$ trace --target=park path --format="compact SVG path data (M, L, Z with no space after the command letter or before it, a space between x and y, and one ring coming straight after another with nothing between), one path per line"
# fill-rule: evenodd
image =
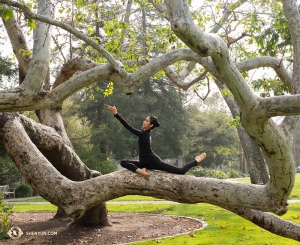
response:
M182 204L177 202L164 200L154 200L150 201L150 200L148 201L109 201L105 203L108 204ZM22 202L22 200L27 200L30 198L41 198L38 196L34 197L18 198L4 199L5 204L6 203L15 204L50 204L50 202ZM298 200L288 200L288 203L300 203L300 199L296 199Z
M148 204L152 203L159 204L179 204L181 203L171 201L161 200L156 200L158 201L152 200L153 201L148 200L150 201L108 201L105 203L110 204ZM42 198L39 196L34 196L36 197L17 198L4 199L5 204L6 203L15 204L49 204L51 203L46 201L44 202L22 202L22 200L26 200L34 198ZM299 201L300 203L300 200Z

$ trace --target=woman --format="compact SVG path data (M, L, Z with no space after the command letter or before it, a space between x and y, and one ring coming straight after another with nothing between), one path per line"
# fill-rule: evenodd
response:
M184 174L191 168L195 166L206 157L206 152L194 158L196 159L191 162L186 164L184 167L180 168L164 163L151 149L151 130L160 125L157 119L153 116L148 116L144 121L142 125L143 130L139 130L132 127L119 115L115 106L108 106L108 109L113 112L114 116L122 123L124 127L134 134L139 137L138 143L139 147L139 161L131 160L121 160L121 166L133 172L136 172L146 177L150 177L150 174L146 170L146 168L160 170L176 174Z

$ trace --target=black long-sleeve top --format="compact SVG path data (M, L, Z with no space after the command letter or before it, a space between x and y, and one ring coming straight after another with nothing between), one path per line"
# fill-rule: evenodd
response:
M130 132L139 137L138 141L139 151L139 157L141 162L146 162L150 161L152 157L157 157L151 148L151 137L150 130L139 130L129 125L119 114L115 114L114 116L121 122L124 127L130 131Z

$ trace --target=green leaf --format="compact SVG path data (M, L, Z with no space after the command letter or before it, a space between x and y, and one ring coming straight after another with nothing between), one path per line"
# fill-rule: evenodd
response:
M106 89L105 89L103 93L104 95L104 97L108 97L109 95L113 94L114 88L114 84L111 82L109 82Z
M235 119L232 120L228 123L232 126L241 126L242 124L239 116L236 116Z
M10 9L5 9L4 12L4 18L6 22L8 19L13 17L13 11Z
M36 22L37 21L33 20L28 19L27 23L30 29L31 30L35 30L36 28Z
M87 29L88 34L91 35L94 33L94 26L89 26Z

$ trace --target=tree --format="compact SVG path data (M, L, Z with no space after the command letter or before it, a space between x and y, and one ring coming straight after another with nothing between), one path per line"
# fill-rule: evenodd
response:
M219 166L221 165L228 166L230 162L238 162L238 152L239 142L235 127L231 126L230 123L231 119L225 111L221 110L213 109L199 112L197 108L189 108L190 114L189 118L195 122L189 121L190 127L194 127L190 131L188 136L187 136L190 140L190 148L189 156L191 161L193 156L198 154L199 150L207 153L206 159L201 165L208 167L213 166Z
M294 185L295 168L290 145L294 129L297 125L299 112L299 51L298 47L299 31L299 13L296 1L283 0L281 4L267 1L251 3L243 0L227 5L218 6L224 10L214 32L221 29L225 31L219 35L204 32L203 15L191 14L188 0L165 0L161 5L151 0L152 6L162 13L163 18L157 19L156 23L169 24L170 28L167 33L172 33L167 51L159 56L150 56L142 62L138 61L118 60L100 44L68 24L55 19L53 2L39 0L36 14L25 4L9 0L0 0L3 8L12 8L17 12L21 12L32 23L37 20L31 61L22 74L26 74L21 85L8 91L0 91L0 109L2 113L0 119L0 134L1 142L16 165L32 187L41 195L64 210L69 216L77 219L83 216L87 210L110 199L128 194L142 194L187 203L207 202L227 209L274 233L300 241L298 225L280 219L269 212L281 215L288 211L287 199ZM66 98L82 88L99 81L111 81L127 95L134 93L137 88L158 72L165 73L176 85L185 89L195 84L204 77L213 77L226 86L232 95L239 110L239 118L244 129L264 153L270 174L270 181L264 185L250 185L226 182L219 180L175 175L159 172L154 172L149 180L128 171L116 172L90 179L85 178L81 181L73 181L67 176L56 170L60 168L70 169L70 163L77 164L73 169L82 169L78 172L91 176L91 171L85 167L63 136L59 133L61 128L41 125L16 112L22 110L40 110L59 107ZM268 9L272 13L282 8L290 30L293 49L293 70L286 69L286 62L274 57L253 57L247 59L238 48L229 50L230 43L236 43L249 35L243 34L236 38L229 36L231 17L234 23L240 22L238 12L234 11L244 5L250 12L252 6ZM102 56L101 63L91 62L82 57L69 60L61 69L51 90L43 90L43 84L47 81L51 55L50 50L51 25L64 29L75 36ZM291 94L264 98L257 95L250 89L245 73L258 67L269 67L275 70L279 79L290 87ZM195 69L199 77L186 83L181 81ZM278 125L271 119L275 116L285 116L284 120ZM24 57L18 57L20 68L25 66ZM255 11L248 14L253 18L259 14ZM128 65L135 62L136 66L132 71ZM149 6L143 1L138 1L145 8ZM198 27L193 19L195 15L199 24ZM245 17L241 22L248 23ZM204 11L204 5L198 12ZM165 188L160 188L163 182ZM214 4L208 0L209 5Z

